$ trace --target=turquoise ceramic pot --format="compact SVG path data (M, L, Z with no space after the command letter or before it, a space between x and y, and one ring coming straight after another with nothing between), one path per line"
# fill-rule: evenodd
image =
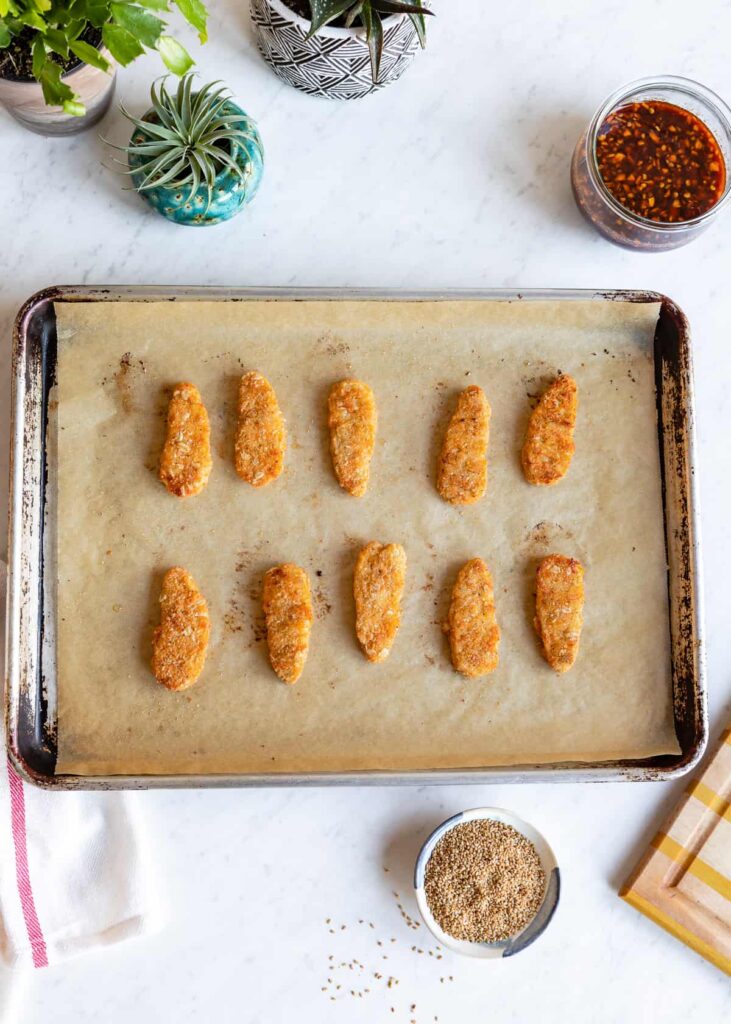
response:
M236 163L244 172L244 178L240 179L227 169L222 170L215 180L212 202L208 208L208 192L205 185L201 185L191 197L190 188L174 189L163 186L141 191L140 195L163 216L178 224L197 226L213 225L231 218L253 199L259 187L263 172L264 150L256 124L240 107L229 101L225 110L244 115L247 119L242 125L250 136L246 141L232 143L231 155ZM143 163L143 157L129 157L130 168L133 172ZM136 127L131 138L133 142L146 141L142 131ZM137 189L141 183L141 175L133 173L132 180ZM151 117L152 111L148 111L144 119Z

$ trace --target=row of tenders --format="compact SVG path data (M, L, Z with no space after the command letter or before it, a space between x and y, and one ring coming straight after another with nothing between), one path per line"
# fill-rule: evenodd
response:
M444 500L455 505L472 505L484 495L487 487L487 460L491 409L482 388L473 384L461 391L443 439L437 474L437 490ZM266 486L282 473L287 443L285 422L272 384L259 372L251 371L243 375L239 383L237 428L234 449L235 469L241 478L255 488ZM333 384L328 397L328 421L333 468L340 487L355 497L362 497L367 491L377 429L377 408L372 388L365 382L348 379ZM198 494L205 488L212 468L210 421L199 390L188 382L175 386L169 403L166 438L160 462L159 477L169 492L181 499ZM574 450L573 435L578 403L576 382L569 375L560 375L547 389L531 414L521 454L522 465L527 482L537 485L552 485L562 478L568 470Z
M170 690L185 690L199 678L204 665L211 628L207 603L188 571L176 566L165 574L160 595L161 621L154 633L152 667L156 679ZM393 647L401 622L401 602L406 580L406 554L402 546L371 541L358 554L353 579L356 636L367 659L375 663L385 661ZM501 631L496 619L492 575L483 560L474 557L461 568L453 586L448 616L443 628L448 635L454 668L468 678L477 678L497 669ZM284 683L295 684L303 671L308 653L313 616L310 585L306 571L293 563L271 567L263 577L262 600L270 662L275 672ZM538 566L536 581L535 625L546 661L559 673L571 668L578 652L583 606L583 569L576 560L560 555L549 555Z
M265 487L282 473L287 443L285 422L273 388L268 380L258 372L252 371L243 375L239 383L237 425L234 449L235 468L241 478L255 488ZM181 498L197 495L205 488L212 469L210 426L208 414L199 391L193 384L184 382L174 388L168 407L167 432L160 462L160 479L170 493ZM375 445L377 418L375 399L369 386L361 381L343 380L333 385L328 398L328 418L333 466L340 486L357 498L365 494L368 484L370 463Z
M161 621L154 633L152 667L156 679L171 690L182 690L194 684L203 669L210 632L209 607L188 571L176 566L165 574L160 597ZM400 625L402 597L406 580L406 554L402 545L370 542L358 554L353 581L356 636L369 662L381 662L389 655ZM452 662L456 670L471 679L491 673L498 666L500 637L491 573L482 558L473 558L462 567L454 584L445 631L449 637ZM444 436L438 464L437 489L443 500L456 505L475 504L486 492L490 407L482 388L472 384L461 392ZM270 661L274 671L285 683L294 684L302 673L308 653L313 614L309 581L305 570L291 563L270 568L263 577L262 599ZM577 656L583 617L583 566L573 558L555 553L541 560L536 577L535 627L547 662L558 672L570 670ZM234 465L240 477L254 487L265 486L281 474L287 442L284 419L271 383L253 370L240 379ZM339 485L354 497L366 494L377 429L377 409L372 389L362 381L344 380L333 385L328 398L328 420L333 466ZM160 461L160 478L170 493L184 498L199 493L205 486L212 467L209 420L201 396L193 384L183 383L174 388L168 411L167 434ZM531 414L521 455L525 478L533 485L554 485L567 473L573 454L578 395L575 380L562 374L547 388Z

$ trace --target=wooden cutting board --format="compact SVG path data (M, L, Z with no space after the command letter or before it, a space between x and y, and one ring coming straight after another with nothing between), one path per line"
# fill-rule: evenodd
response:
M731 975L731 728L723 734L718 749L700 777L690 783L682 801L653 840L648 850L620 892L620 896L726 973Z

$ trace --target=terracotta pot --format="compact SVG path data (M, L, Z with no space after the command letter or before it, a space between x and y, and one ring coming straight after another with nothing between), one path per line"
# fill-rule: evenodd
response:
M79 95L86 108L86 113L80 117L67 114L62 107L45 105L40 84L33 79L20 80L0 77L0 101L14 118L31 131L48 136L74 135L96 124L107 110L112 100L116 79L116 67L107 49L101 48L100 52L112 65L111 72L105 72L83 63L63 75L62 79Z
M404 15L393 15L383 20L384 46L378 83L373 83L366 35L364 27L345 28L326 26L307 39L310 23L291 10L283 0L250 0L251 17L258 48L275 73L289 84L311 95L340 99L351 99L365 96L398 79L411 64L419 47L417 32L409 18Z

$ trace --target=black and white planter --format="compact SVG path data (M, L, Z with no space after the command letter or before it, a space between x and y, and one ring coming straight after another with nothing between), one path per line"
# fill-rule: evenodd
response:
M311 95L337 99L353 99L363 97L398 79L411 64L419 47L417 32L408 16L394 15L383 21L384 42L379 81L376 85L372 80L370 59L365 31L363 27L343 28L325 27L308 40L309 22L296 14L281 0L250 0L251 15L256 41L261 54L278 76L289 84Z

